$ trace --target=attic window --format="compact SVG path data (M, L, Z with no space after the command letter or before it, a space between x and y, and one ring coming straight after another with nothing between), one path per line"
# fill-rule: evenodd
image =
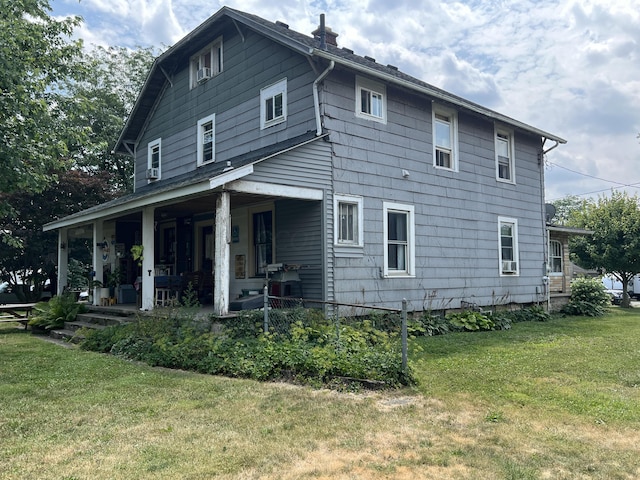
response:
M386 90L385 85L372 81L362 77L356 77L356 106L355 113L357 117L364 118L370 120L386 123Z
M260 93L261 125L261 130L286 121L287 115L287 79L285 78L274 84L261 89Z
M200 51L190 59L190 80L191 88L194 88L200 84L204 83L211 78L217 75L223 71L223 46L222 37L220 37Z

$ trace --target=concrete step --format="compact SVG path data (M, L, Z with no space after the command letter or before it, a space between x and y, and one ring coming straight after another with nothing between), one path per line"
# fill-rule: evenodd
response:
M82 328L97 329L102 329L107 327L108 325L101 324L79 320L71 322L65 322L64 327L65 330L76 331Z
M63 329L59 329L55 330L51 330L48 337L58 340L62 340L68 342L75 343L79 343L85 337L77 334L75 330Z

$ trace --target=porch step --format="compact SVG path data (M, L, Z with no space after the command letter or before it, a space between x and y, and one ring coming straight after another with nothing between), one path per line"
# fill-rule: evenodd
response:
M135 321L137 312L131 309L121 309L115 308L105 309L98 307L93 307L89 306L87 313L78 314L73 322L65 322L64 328L51 331L49 336L52 338L66 341L74 343L78 343L85 337L77 332L80 328L95 329L102 329L109 326L125 324Z

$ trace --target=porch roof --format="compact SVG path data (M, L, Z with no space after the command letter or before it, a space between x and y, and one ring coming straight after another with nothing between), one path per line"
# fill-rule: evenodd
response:
M571 235L593 235L595 231L587 230L580 228L563 226L547 224L547 228L549 232L560 233L565 233Z
M310 131L304 134L233 158L225 162L221 162L204 165L194 170L165 181L153 182L135 192L62 218L44 225L42 230L49 231L88 223L100 218L121 215L138 210L148 206L157 205L170 201L184 199L214 190L234 181L253 173L253 165L327 136L327 135L316 136L316 131Z

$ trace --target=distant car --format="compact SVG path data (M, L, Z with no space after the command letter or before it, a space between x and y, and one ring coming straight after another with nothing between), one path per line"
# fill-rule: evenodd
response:
M623 295L623 290L611 289L607 289L606 292L611 298L611 300L612 304L616 305L620 305L622 303Z
M0 293L7 293L9 289L9 283L7 282L0 282Z

